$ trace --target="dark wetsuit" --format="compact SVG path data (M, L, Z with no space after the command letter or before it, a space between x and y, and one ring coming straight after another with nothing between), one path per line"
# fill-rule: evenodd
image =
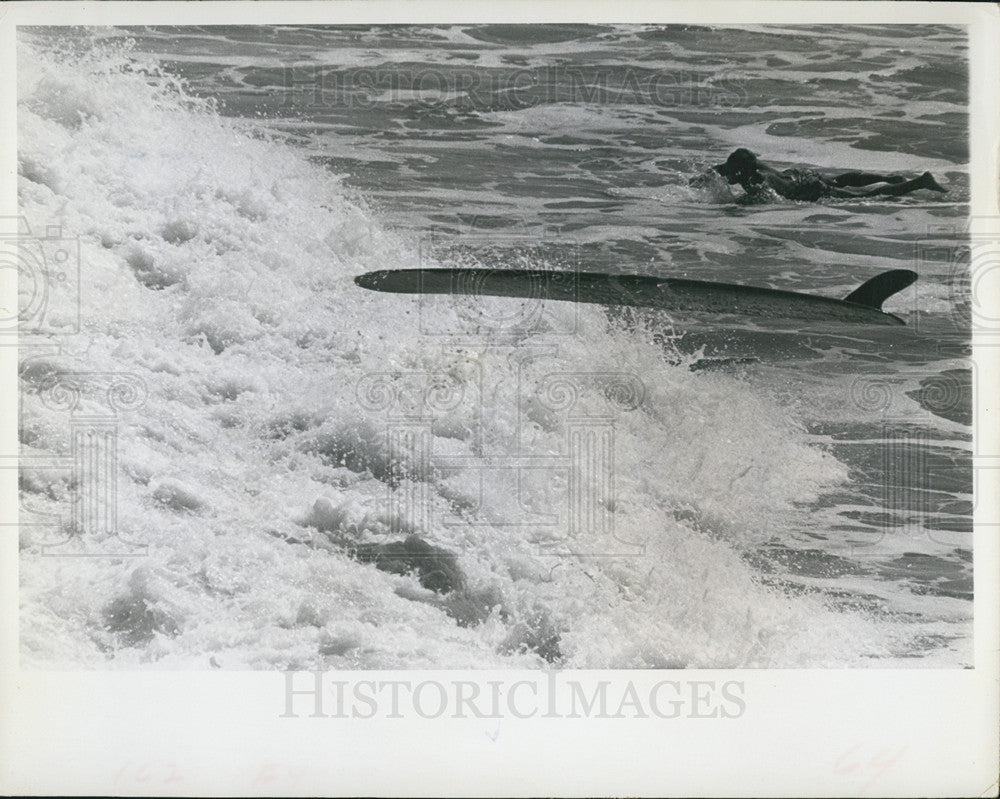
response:
M927 189L943 193L947 191L937 183L928 171L911 180L895 175L883 175L860 172L849 172L828 179L809 169L787 169L780 172L760 163L755 154L741 147L730 155L726 162L712 168L731 184L741 184L751 202L764 201L776 195L792 200L813 202L825 197L856 197L899 196L918 189Z
M822 177L817 173L809 170L787 169L780 174L792 181L793 187L787 198L792 200L815 201L823 197L830 195L832 186Z

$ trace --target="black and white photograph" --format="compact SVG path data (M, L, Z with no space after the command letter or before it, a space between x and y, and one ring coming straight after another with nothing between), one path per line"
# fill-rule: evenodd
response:
M995 391L997 178L976 161L971 10L933 22L796 15L788 2L784 21L656 22L460 20L356 23L329 4L326 21L253 23L246 17L98 24L36 18L16 25L16 212L3 217L4 280L16 281L17 308L4 294L3 346L16 361L16 439L4 462L17 477L16 669L23 673L272 673L275 717L321 716L319 675L371 673L373 683L324 688L325 714L356 717L391 701L378 674L436 673L445 688L390 696L423 719L467 711L489 720L544 704L537 690L449 693L449 674L518 674L549 683L594 669L653 681L654 689L567 689L560 716L739 718L753 701L740 676L796 670L971 672L977 669L976 605L984 577L973 533L996 494L998 446L976 411ZM837 756L854 789L872 793L896 748ZM188 791L193 786L136 785L127 765L109 791ZM695 669L714 676L705 691L676 682ZM975 180L990 183L989 205L975 203Z

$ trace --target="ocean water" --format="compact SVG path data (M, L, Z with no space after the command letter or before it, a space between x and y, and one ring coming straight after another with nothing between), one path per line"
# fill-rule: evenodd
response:
M968 260L967 47L963 29L918 27L465 26L461 27L22 29L18 43L18 159L24 252L69 252L68 268L22 275L21 396L21 659L34 667L331 669L527 667L606 668L971 666L972 654L972 430ZM914 268L920 280L885 304L906 327L830 327L512 300L379 294L357 288L352 278L369 270L467 266L637 273L754 284L842 297L880 270ZM692 189L688 182L741 145L777 167L934 173L949 194L747 205L725 184Z

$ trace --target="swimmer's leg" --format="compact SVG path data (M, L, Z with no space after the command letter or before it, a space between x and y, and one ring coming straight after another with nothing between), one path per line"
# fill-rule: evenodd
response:
M899 175L883 175L864 172L848 172L836 176L830 179L830 183L837 187L862 187L877 183L888 183L893 184L906 182L906 177Z
M907 181L879 187L860 196L870 197L875 196L900 196L919 189L927 189L946 194L948 190L939 185L930 172L925 172L920 177Z

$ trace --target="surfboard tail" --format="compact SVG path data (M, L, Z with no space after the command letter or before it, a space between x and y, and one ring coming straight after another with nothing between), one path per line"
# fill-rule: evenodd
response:
M910 270L898 269L884 272L868 280L845 298L844 302L870 307L880 311L886 299L911 285L918 277L917 273Z

